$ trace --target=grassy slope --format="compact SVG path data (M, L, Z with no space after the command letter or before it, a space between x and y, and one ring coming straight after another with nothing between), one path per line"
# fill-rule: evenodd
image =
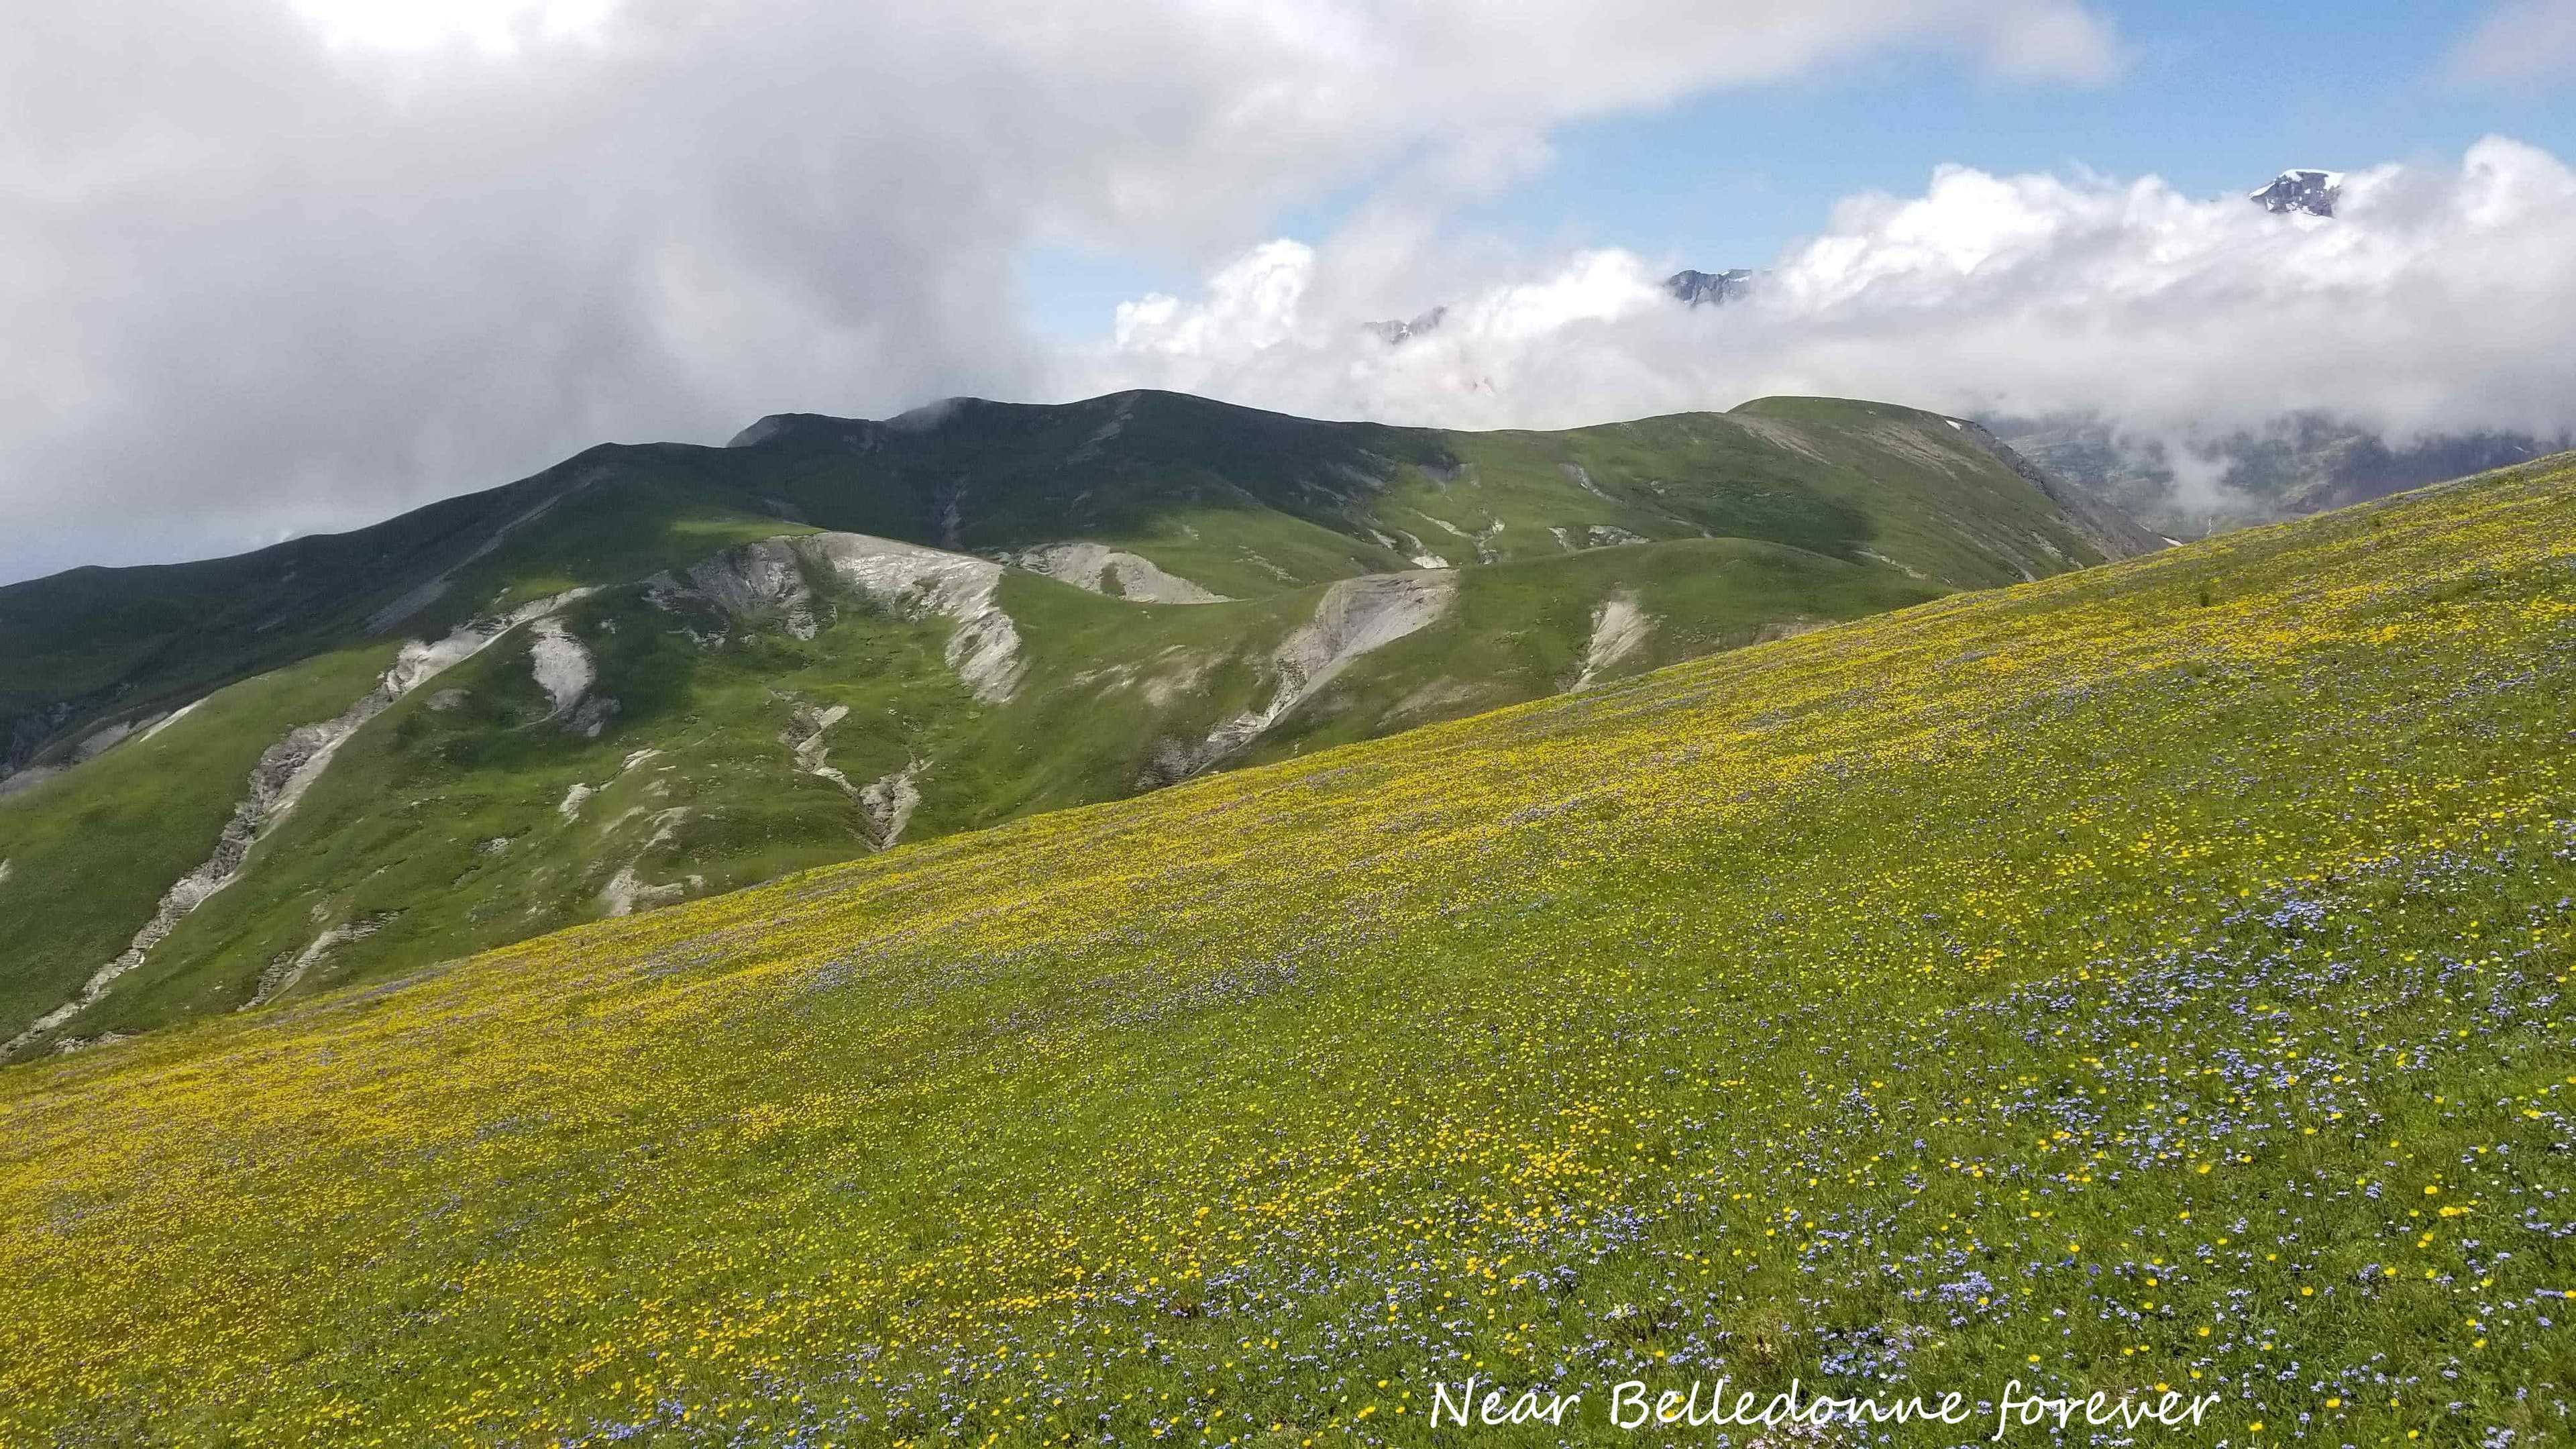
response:
M0 961L0 1040L74 996L93 972L122 953L171 885L210 855L263 751L295 724L333 717L366 692L395 652L388 646L323 655L224 689L147 740L131 741L68 774L0 799L0 859L11 867L0 887Z
M689 456L710 450L651 447L599 447L522 482L433 505L351 534L308 537L233 558L124 569L87 568L0 588L0 754L10 750L9 722L28 719L19 753L56 764L93 722L163 711L251 675L374 642L368 618L416 587L447 574L447 592L400 622L399 635L435 635L483 611L575 587L623 583L662 568L686 565L732 544L792 529L731 482L701 476ZM52 706L64 710L63 723L40 736L30 716Z
M90 1442L1002 1442L1422 1443L1431 1379L1557 1380L1587 1392L1564 1437L1624 1444L1597 1416L1615 1379L1992 1394L2003 1382L2223 1394L2200 1440L2474 1443L2490 1425L2545 1442L2570 1412L2567 1306L2563 989L2570 970L2570 628L2576 628L2576 475L2565 464L1990 595L1960 597L1562 698L1104 806L1042 816L675 910L544 938L387 991L345 994L0 1073L0 1435Z
M1021 577L1009 587L1041 670L1010 709L979 708L947 677L933 632L864 617L810 645L779 639L705 659L631 599L581 611L621 714L600 740L573 740L546 722L517 639L441 683L473 692L473 706L437 718L417 699L355 739L305 806L261 845L242 884L188 919L108 1001L63 1029L70 1037L140 1029L249 1001L264 976L329 932L368 929L316 959L293 989L379 976L598 916L616 873L701 895L861 853L856 811L829 784L795 772L779 739L794 699L853 711L831 740L837 766L860 782L926 760L912 838L1134 792L1158 741L1199 739L1218 718L1267 697L1255 660L1315 604L1318 582L1402 565L1418 547L1499 564L1463 572L1461 605L1435 629L1364 661L1251 753L1263 759L1555 692L1573 679L1598 603L1625 591L1657 619L1645 645L1604 678L1742 643L1783 622L1845 618L2099 557L2045 498L1934 416L1876 404L1800 399L1560 433L1452 434L1287 418L1170 394L1127 394L1059 408L966 403L929 427L814 420L751 448L601 447L513 487L284 555L161 572L258 590L183 639L181 675L144 672L121 712L253 656L228 630L266 610L295 617L294 637L362 648L364 614L444 570L449 586L401 630L433 636L478 612L696 562L729 545L814 524L936 539L999 550L1088 532L1247 601L1203 612L1141 609ZM117 856L130 880L98 891L74 852L28 852L19 895L54 901L34 951L0 968L0 1035L34 1018L142 924L159 892L144 869L201 857L229 806L212 798L245 772L239 749L200 760L155 756L194 782L170 811L131 817L158 836ZM114 807L124 770L54 785L60 807L36 812L0 799L0 836L42 837L67 815ZM298 696L239 728L275 737L340 705ZM1564 552L1598 526L1665 542ZM603 792L577 819L555 810L576 781ZM621 766L643 748L664 752L641 773Z
M55 703L74 703L78 718L172 707L224 682L291 663L343 640L366 612L467 554L479 539L540 501L559 480L543 475L509 487L444 502L351 534L301 539L233 558L125 569L87 568L0 588L0 722Z
M1265 702L1271 689L1256 661L1314 610L1320 589L1216 606L1142 607L1019 574L1004 589L1033 670L1009 705L977 704L943 663L945 624L891 618L843 595L833 625L803 642L773 627L737 628L714 650L689 643L670 618L627 593L576 608L572 627L595 649L602 691L622 704L613 726L595 740L561 730L533 680L525 637L496 646L356 737L294 816L261 843L246 887L215 899L185 921L111 997L68 1029L85 1036L147 1029L251 1000L266 970L328 932L364 924L370 933L334 946L294 983L297 992L370 979L600 917L603 891L619 871L697 897L866 853L858 811L837 788L796 770L783 740L798 704L851 711L828 735L831 765L861 783L921 761L911 840L1134 793L1159 742L1202 739L1221 718ZM1740 539L1624 546L1461 572L1459 601L1435 626L1363 659L1265 739L1252 758L1269 758L1555 693L1573 680L1599 599L1624 590L1656 620L1643 645L1603 674L1606 679L1743 644L1789 620L1839 620L1922 601L1934 591L1888 571ZM569 816L559 808L577 783L598 793ZM31 994L19 1022L52 1002Z
M1838 558L1858 559L1864 550L1954 589L2016 582L2104 558L2044 497L1935 416L1889 405L1830 399L1779 398L1756 401L1725 415L1689 414L1555 433L1447 434L1474 474L1447 489L1401 492L1393 502L1472 530L1480 518L1506 524L1492 545L1504 558L1541 557L1561 551L1548 529L1606 522L1651 539L1710 535L1770 540ZM1581 468L1592 489L1569 488L1568 464Z
M967 401L934 421L908 426L794 418L771 438L723 454L818 524L975 550L1009 549L1071 536L1115 540L1219 591L1240 595L1399 567L1416 544L1455 563L1548 557L1568 551L1550 529L1616 528L1644 539L1746 536L1852 560L1864 548L1955 588L2005 583L2105 557L2037 491L1939 417L1896 406L1829 399L1764 399L1726 414L1689 414L1558 432L1465 433L1303 420L1167 393L1128 393L1055 408Z
M1364 657L1265 736L1251 756L1264 760L1557 693L1577 682L1599 603L1617 594L1631 598L1654 621L1641 645L1596 675L1596 683L1749 644L1771 634L1900 608L1936 597L1941 591L1887 569L1849 563L1778 545L1730 537L1603 548L1461 571L1457 603L1433 626Z
M975 702L942 660L946 623L890 617L845 594L831 600L838 617L810 641L774 628L736 628L714 649L691 644L671 619L627 591L576 608L571 626L593 646L603 691L621 701L614 727L595 740L564 731L531 676L528 639L515 636L440 679L355 738L296 814L263 841L252 865L258 885L218 897L184 922L139 973L78 1024L83 1034L144 1029L248 1000L266 968L331 929L364 922L373 932L334 948L296 987L301 990L381 976L601 916L601 893L618 871L701 896L868 852L857 810L836 786L797 771L784 741L798 704L851 711L827 736L830 763L858 783L925 761L910 838L992 824L1013 815L1131 794L1137 770L1157 734L1207 731L1224 713L1253 704L1261 686L1240 655L1265 649L1314 606L1311 594L1221 606L1141 608L1033 576L1011 577L1004 591L1033 667L1017 698L999 708ZM1172 651L1228 658L1163 708L1149 708L1141 683L1183 664ZM597 792L569 815L561 807L576 784Z
M366 692L396 652L391 639L369 640L359 621L404 588L458 562L485 534L460 526L443 532L429 564L388 562L361 590L336 593L278 649L318 651L221 689L149 741L124 743L69 772L0 798L0 860L11 861L11 880L0 884L0 927L11 947L0 959L0 1039L71 996L90 973L123 951L170 885L209 854L262 751L300 725L335 717ZM435 635L478 611L701 559L734 543L796 529L773 517L727 508L681 489L649 482L600 485L572 494L546 516L558 530L526 529L490 555L457 568L450 593L406 623L403 634ZM91 574L168 574L178 581L124 603L154 618L202 607L207 619L136 656L134 686L109 713L132 714L184 702L195 688L271 658L256 628L235 626L278 600L211 564L158 571L82 571L62 578L86 588ZM66 1029L80 1034L152 1024L180 1011L218 1009L246 998L259 966L204 980L184 961L171 964L187 991L85 1017ZM240 884L200 911L284 906L262 867L282 852L263 843ZM340 545L330 566L356 576L395 546L372 533L307 543ZM103 605L62 638L96 643L110 661L124 658L105 641L138 617ZM15 658L0 646L0 679L48 677L53 657ZM271 560L270 591L299 589L319 565ZM178 942L181 956L200 925L192 916ZM506 501L517 508L531 496L514 487ZM92 676L64 676L86 691ZM336 762L324 786L338 786Z
M990 553L1076 537L1122 544L1224 594L1246 598L1405 565L1407 536L1457 562L1541 557L1565 550L1549 530L1610 526L1647 539L1752 536L1852 560L1864 550L1957 588L2001 583L2103 556L2034 490L1935 416L1882 405L1814 399L1765 399L1724 416L1697 414L1557 433L1464 434L1296 418L1150 391L1055 407L963 401L928 421L883 423L796 417L756 446L602 445L508 487L440 503L350 534L302 539L236 558L138 569L84 569L0 589L0 765L58 763L96 722L162 710L250 674L365 641L370 616L436 577L450 576L447 592L402 625L410 633L445 629L479 610L571 586L619 584L803 518L817 525ZM1484 536L1473 545L1440 525Z

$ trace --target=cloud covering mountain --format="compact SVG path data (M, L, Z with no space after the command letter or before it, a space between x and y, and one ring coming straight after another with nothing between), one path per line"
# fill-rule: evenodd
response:
M955 392L1046 400L1147 383L1318 413L1452 423L1567 423L1800 390L1872 395L1957 409L2088 404L2158 420L2278 399L2361 410L2391 426L2559 424L2573 225L2565 165L2501 139L2453 163L2355 171L2331 229L2142 181L1943 170L1920 196L1852 198L1817 237L1777 259L1523 250L1455 229L1456 208L1536 175L1561 127L1900 57L2004 86L2100 82L2125 63L2115 27L2079 0L1540 0L1502 26L1469 0L1169 0L1076 10L996 0L923 7L770 0L220 0L66 6L0 0L12 43L0 50L0 580L76 563L196 556L361 520L531 471L599 439L724 439L749 418L790 409L882 415ZM1045 246L1175 258L1211 278L1196 296L1135 298L1105 344L1074 350L1030 332L1014 266ZM1759 297L1693 312L1659 290L1675 266L1769 266ZM1391 351L1365 324L1447 305L1439 329ZM1327 231L1286 239L1277 218L1357 196Z
M1471 189L1534 164L1549 126L1905 47L2006 77L2097 77L2115 63L2116 39L2075 0L1734 0L1542 0L1502 27L1469 0L1175 0L1079 9L989 0L928 6L753 0L426 4L411 0L222 0L65 6L6 0L0 81L0 578L87 558L156 556L362 517L519 473L601 438L722 438L749 418L786 409L887 412L949 392L1029 395L1049 374L1004 283L1019 250L1044 241L1218 249L1278 209L1401 166L1420 185Z
M2576 173L2554 155L2495 137L2450 163L2384 166L2346 176L2335 218L2269 211L2239 195L2195 199L2158 180L1941 170L1918 197L1864 196L1843 203L1825 231L1772 262L1760 285L1721 309L1677 306L1665 285L1671 259L1594 249L1468 280L1432 249L1395 258L1273 240L1216 272L1199 298L1148 297L1120 309L1115 344L1087 361L1087 378L1147 381L1298 412L1435 419L1450 426L1560 425L1577 419L1716 406L1772 392L1873 396L1954 412L2101 412L2143 429L2226 429L2309 408L2335 411L2403 436L2462 428L2558 433L2576 417L2563 380L2576 373L2576 343L2562 319L2576 314ZM1339 296L1388 291L1391 270L1449 308L1438 331L1389 349L1332 313Z

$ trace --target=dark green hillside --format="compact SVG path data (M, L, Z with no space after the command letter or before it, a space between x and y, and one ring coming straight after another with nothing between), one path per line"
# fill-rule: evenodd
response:
M1762 539L1850 560L1876 552L1953 587L1983 587L2140 551L2153 541L2135 530L2113 537L2069 515L1951 420L1894 406L1825 399L1763 399L1726 414L1691 414L1553 433L1464 433L1302 420L1175 394L1140 392L1052 408L961 400L886 423L789 415L763 421L737 443L778 478L774 493L818 524L980 552L1015 549L1071 536L1117 541L1161 561L1196 529L1254 553L1282 531L1270 514L1343 536L1338 572L1290 572L1295 583L1395 567L1425 551L1459 564L1547 556L1593 546L1592 529L1614 530L1639 540L1718 536ZM1278 587L1238 556L1217 565L1245 592Z

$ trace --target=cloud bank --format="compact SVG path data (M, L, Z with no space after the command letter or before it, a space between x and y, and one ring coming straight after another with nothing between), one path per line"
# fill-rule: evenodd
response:
M1560 426L1651 412L1723 407L1772 392L1861 395L1956 412L2100 412L2145 429L2224 430L2307 408L2335 412L2403 436L2469 428L2557 433L2575 423L2576 173L2547 152L2491 137L2449 165L2386 166L2347 176L2337 216L2274 215L2237 197L2194 199L2159 181L1940 170L1920 197L1865 196L1843 203L1824 232L1774 259L1749 298L1717 307L1683 308L1660 285L1676 260L1601 249L1501 268L1456 284L1464 269L1432 248L1403 253L1271 241L1215 272L1200 298L1143 298L1120 309L1113 345L1072 363L1066 391L1147 382L1291 411L1476 426ZM1433 331L1392 347L1363 327L1364 307L1395 301L1392 316L1448 306Z
M1456 196L1507 183L1543 159L1549 127L1903 48L2005 78L2097 78L2118 63L2117 37L2077 0L1536 0L1501 26L1478 0L1156 0L1078 8L1016 0L854 4L841 0L0 0L0 460L0 579L67 564L223 552L290 531L355 524L437 496L507 480L599 439L722 439L749 417L788 408L885 414L947 392L1031 396L1060 371L1021 328L1013 260L1032 244L1144 248L1188 260L1238 247L1282 210L1359 185Z
M2224 428L2321 408L2392 431L2569 428L2576 363L2576 178L2558 157L2497 137L2456 159L2353 172L2331 221L2181 193L2161 180L1940 170L1918 195L1853 197L1810 239L1773 258L1521 252L1443 226L1453 204L1527 179L1559 126L1908 50L1999 78L2090 81L2118 68L2119 37L2074 0L1531 0L1501 26L1479 0L1161 0L1077 9L1012 0L904 6L819 0L113 0L93 5L0 5L0 579L72 564L218 553L508 480L602 439L723 439L751 417L788 408L883 416L948 393L1055 399L1154 384L1307 413L1481 426L1571 424L1797 391L1871 395L1954 411L2097 411L2139 428ZM1197 295L1134 299L1104 345L1066 353L1025 331L1015 261L1045 244L1152 253L1205 268ZM2454 67L2508 80L2563 53L2568 0L2508 0L2465 39ZM1750 299L1689 310L1658 286L1678 266L1766 268ZM1259 242L1283 210L1358 191L1350 221L1329 235ZM1439 307L1440 326L1395 346L1363 325Z

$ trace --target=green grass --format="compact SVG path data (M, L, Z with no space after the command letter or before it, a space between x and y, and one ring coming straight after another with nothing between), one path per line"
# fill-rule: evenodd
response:
M1096 535L1097 541L1144 556L1168 571L1232 599L1249 599L1367 573L1399 571L1413 566L1405 556L1372 540L1364 541L1276 510L1194 504L1167 510L1142 528Z
M96 718L140 715L254 669L387 647L367 621L397 599L425 600L398 632L432 638L469 619L583 587L607 592L571 612L619 709L596 739L566 734L538 696L521 636L438 682L469 702L439 711L424 693L359 732L302 806L261 842L239 884L194 914L64 1035L140 1030L243 1004L292 974L292 991L379 978L599 916L622 878L648 901L715 893L866 852L860 814L836 786L796 770L781 739L799 705L850 711L829 740L834 766L859 783L919 764L912 840L1132 793L1170 779L1220 721L1270 699L1267 654L1340 578L1403 568L1422 549L1460 564L1458 602L1436 627L1362 661L1232 764L1292 754L1556 692L1575 681L1598 607L1618 595L1654 618L1643 644L1595 682L1765 636L2100 559L2077 522L1940 417L1882 405L1806 399L1558 433L1462 434L1294 419L1171 394L1133 393L1055 408L965 403L929 426L805 419L750 447L597 447L529 481L337 538L169 570L85 571L0 592L0 711L52 701L71 710L35 756L59 760ZM1032 673L1006 707L975 702L941 661L944 632L840 599L841 624L808 642L769 627L733 630L720 650L689 643L632 585L754 540L828 526L990 551L1084 537L1131 549L1236 602L1154 609L1015 574L1003 586ZM205 853L256 752L246 744L337 713L361 688L339 701L275 691L225 748L153 755L152 772L189 777L166 811L136 808L133 771L97 761L46 787L52 807L16 811L23 839L46 840L85 812L123 812L114 871L95 870L69 841L21 852L19 896L52 903L35 945L0 966L0 1009L33 1019L142 926L161 890ZM588 810L557 808L576 784L600 792Z
M261 754L296 724L333 717L366 692L394 654L391 645L329 654L223 689L149 739L130 741L67 774L0 798L0 861L9 862L8 880L0 881L0 936L6 936L5 970L0 970L0 1040L16 1034L35 1018L75 996L91 974L123 952L170 886L206 859L245 791L245 783Z
M429 580L450 575L448 590L401 622L401 635L434 635L476 614L574 587L624 583L663 568L684 566L734 543L796 530L737 487L700 477L664 448L593 448L527 481L437 504L350 534L309 537L230 559L121 569L85 568L0 589L0 729L19 724L24 740L0 732L0 749L17 745L26 759L59 761L95 722L171 709L242 678L375 640L369 617ZM475 556L498 536L501 546Z
M1440 622L1360 659L1320 696L1266 735L1252 756L1264 760L1562 692L1578 680L1601 603L1617 594L1632 599L1653 622L1638 647L1597 673L1595 683L1631 676L1665 664L1742 647L1768 635L1900 608L1936 597L1942 591L1884 568L1853 564L1775 544L1723 538L1621 546L1464 570L1457 601Z
M2576 474L2565 463L1992 594L1957 596L1588 691L923 845L631 920L566 931L387 987L331 994L0 1074L0 1438L109 1443L1630 1443L1599 1415L1620 1380L1992 1398L2012 1378L2051 1392L2214 1393L2204 1428L2137 1442L2539 1444L2565 1437L2571 1400L2567 986L2576 942L2570 628L2576 628ZM1564 1429L1430 1430L1433 1386L1467 1378L1583 1391ZM1896 1443L1986 1441L1978 1425Z
M336 947L297 983L300 991L386 975L599 917L605 888L621 869L687 896L722 891L868 852L858 811L836 786L798 771L783 740L798 704L851 711L828 735L830 763L858 783L925 761L912 838L990 824L1026 812L1126 795L1156 737L1205 733L1224 713L1253 704L1259 685L1242 652L1268 648L1313 602L1299 595L1280 603L1146 609L1021 575L1004 590L1036 667L1012 705L978 704L943 662L944 623L893 618L844 593L830 599L839 617L810 641L774 627L735 629L720 647L701 647L632 591L593 601L572 614L620 711L600 739L566 732L532 678L527 638L513 637L446 675L355 737L293 816L264 839L252 864L258 888L225 893L187 919L134 978L81 1020L82 1031L138 1031L248 1001L267 968L332 929L367 922L371 933ZM1140 683L1184 663L1173 652L1223 660L1164 708L1150 707ZM597 792L569 816L560 807L576 784Z
M191 914L110 997L64 1029L80 1035L141 1031L244 1004L326 931L366 930L316 956L288 989L301 992L374 979L600 917L619 871L677 897L705 896L868 852L860 812L837 786L797 770L784 740L799 706L849 711L827 736L830 765L860 784L916 764L922 802L905 834L914 840L1132 794L1154 781L1158 752L1203 740L1222 719L1265 703L1276 686L1261 661L1317 607L1320 588L1221 605L1142 607L1030 575L1006 576L1000 601L1019 627L1031 672L1007 705L976 702L943 661L944 623L893 618L844 591L827 596L835 620L809 641L762 620L704 647L632 589L589 601L569 614L619 711L597 739L567 732L534 681L524 634L448 673L351 740L295 813L263 839L242 884ZM1599 602L1617 593L1638 601L1654 620L1642 646L1603 672L1606 679L1752 642L1766 629L1828 622L1920 602L1934 591L1890 571L1742 540L1683 540L1465 570L1451 610L1429 629L1363 658L1244 757L1264 760L1555 693L1574 681ZM569 816L560 807L577 785L597 793ZM39 990L28 994L28 1017L52 1002ZM150 905L110 901L139 921Z
M443 575L451 586L404 625L416 633L570 586L619 584L785 527L782 519L988 553L1074 538L1120 542L1219 592L1244 598L1402 566L1405 536L1459 564L1564 552L1551 530L1610 526L1643 538L1751 537L1853 559L1864 549L1954 588L2002 583L2106 556L2034 489L1935 416L1881 405L1816 399L1767 399L1723 416L1700 414L1554 433L1467 434L1292 418L1175 394L1141 392L1052 407L966 401L922 427L803 418L757 446L601 445L520 483L437 504L351 534L301 539L237 558L134 569L85 569L0 589L0 762L58 759L97 721L171 707L226 683L363 640L373 614ZM1432 519L1486 537L1480 549Z
M277 668L350 641L366 613L469 552L477 540L546 497L557 481L544 474L520 484L438 504L351 534L301 539L234 558L124 569L86 568L0 588L0 728L18 726L18 738L0 735L0 744L25 751L50 739L58 756L91 720L169 708L249 674ZM43 711L59 708L62 719L47 725Z
M736 544L807 530L761 510L753 499L663 471L655 449L621 450L646 456L631 476L611 477L575 492L492 554L459 571L449 596L405 626L408 633L431 633L481 613L496 611L575 588L619 586L663 569L685 568Z
M1561 551L1548 529L1607 522L1649 539L1709 535L1767 540L1850 560L1869 550L1952 588L2003 584L2104 557L2039 494L1934 416L1882 405L1823 399L1772 399L1722 415L1681 415L1557 434L1493 433L1456 438L1475 474L1436 494L1414 491L1404 501L1460 527L1480 516L1507 524L1494 546L1525 559ZM1567 487L1566 466L1579 467L1598 494Z

